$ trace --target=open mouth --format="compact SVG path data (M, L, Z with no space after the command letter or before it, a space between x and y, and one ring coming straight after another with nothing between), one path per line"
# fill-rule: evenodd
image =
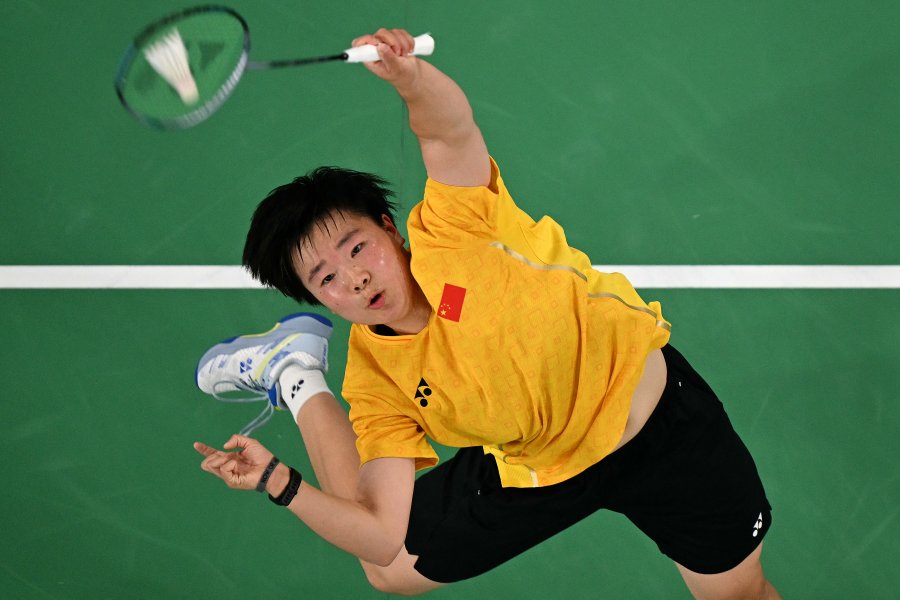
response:
M369 302L369 308L377 309L384 305L384 292L379 292L372 297Z

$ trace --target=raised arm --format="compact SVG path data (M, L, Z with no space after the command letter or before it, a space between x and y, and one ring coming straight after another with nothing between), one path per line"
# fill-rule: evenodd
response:
M463 91L453 80L429 63L410 55L414 45L413 37L406 31L398 29L381 29L374 34L355 39L352 45L375 44L382 61L364 64L370 71L393 85L408 107L410 127L419 140L424 163L429 177L441 183L457 186L473 186L486 185L490 179L490 166L487 148L481 133L473 117L472 109Z

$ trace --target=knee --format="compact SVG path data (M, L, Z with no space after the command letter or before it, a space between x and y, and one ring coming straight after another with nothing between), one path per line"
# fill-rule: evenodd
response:
M725 595L716 597L728 600L776 600L780 598L775 589L765 578L757 581L748 582L741 587L729 590Z
M761 545L741 563L730 570L723 573L713 574L701 574L693 572L676 563L689 589L697 600L713 599L720 600L780 600L777 590L768 581L764 575L760 561Z
M747 595L743 597L761 600L780 600L780 596L777 591L768 580L762 577L761 580L753 583L747 593Z

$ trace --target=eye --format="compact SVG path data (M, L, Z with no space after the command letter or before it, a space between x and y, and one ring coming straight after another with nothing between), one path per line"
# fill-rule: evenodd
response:
M323 278L321 284L322 286L326 285L334 278L334 274L329 274Z
M363 244L361 243L353 247L351 251L351 256L354 256L362 250Z

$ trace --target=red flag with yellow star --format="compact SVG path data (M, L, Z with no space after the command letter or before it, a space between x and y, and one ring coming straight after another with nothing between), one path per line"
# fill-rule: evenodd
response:
M460 287L447 283L445 283L438 311L438 315L442 318L456 322L460 322L461 312L466 292L465 288Z

